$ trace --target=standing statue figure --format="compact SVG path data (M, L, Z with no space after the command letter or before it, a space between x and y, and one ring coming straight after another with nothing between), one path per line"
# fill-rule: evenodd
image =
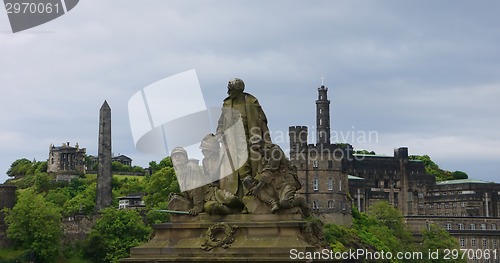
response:
M190 215L196 215L203 211L203 198L205 186L195 188L192 187L193 183L200 179L202 175L202 172L200 166L194 162L189 160L187 153L183 147L175 147L171 153L171 158L181 189L188 189L179 194L174 193L169 196L168 209L180 211L188 211Z
M240 213L245 205L234 195L220 188L218 179L220 176L220 168L221 164L220 147L219 142L214 134L210 134L204 137L200 145L200 148L204 157L202 161L204 177L212 178L213 182L207 185L204 190L204 210L209 214L225 215L235 213Z
M245 195L241 180L248 176L253 177L259 169L260 159L257 152L249 151L249 139L254 136L258 136L267 143L271 143L271 140L267 123L267 119L257 99L252 95L244 92L245 84L241 79L236 78L229 81L228 86L228 97L223 101L222 113L219 119L216 135L221 141L231 167L225 170L229 176L222 175L220 182L220 187L225 190L241 198ZM234 128L241 124L241 128Z
M244 184L251 194L271 206L271 212L275 214L278 210L296 207L301 208L302 214L306 217L310 215L310 210L305 199L301 196L297 195L296 191L301 188L301 184L297 176L297 168L290 163L284 152L278 145L270 143L264 143L257 139L252 138L252 150L261 152L261 167L255 177L245 177Z

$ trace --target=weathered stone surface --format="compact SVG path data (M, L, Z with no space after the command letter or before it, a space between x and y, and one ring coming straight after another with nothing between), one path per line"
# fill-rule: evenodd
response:
M100 109L99 124L99 133L98 156L99 161L98 166L97 182L96 205L96 210L98 211L111 205L112 199L112 173L111 160L112 156L111 143L111 110L107 102L105 101Z
M301 214L239 214L223 216L201 214L195 217L187 215L172 215L169 223L154 225L155 235L148 243L131 249L131 257L120 261L122 262L245 262L290 262L290 249L296 249L303 252L319 251L317 247L308 243L308 223L302 218Z

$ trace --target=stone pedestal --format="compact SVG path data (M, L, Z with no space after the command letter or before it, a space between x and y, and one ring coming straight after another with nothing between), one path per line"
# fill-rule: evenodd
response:
M241 214L222 216L211 216L203 213L197 216L181 215L172 215L169 223L154 225L155 235L149 242L137 247L132 248L130 257L119 262L135 263L144 262L152 263L169 262L290 262L290 250L295 249L301 252L311 252L320 250L315 246L320 246L321 241L315 233L314 227L303 219L301 214ZM293 262L300 262L298 259Z

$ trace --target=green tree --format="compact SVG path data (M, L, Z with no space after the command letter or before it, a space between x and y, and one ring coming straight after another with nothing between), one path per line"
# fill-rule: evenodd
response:
M47 163L46 161L42 162L38 162L35 160L33 160L33 161L30 168L26 171L27 176L28 175L32 174L45 173L47 172Z
M29 160L25 158L21 158L13 162L10 167L8 171L6 172L8 176L14 177L15 176L20 176L25 175L27 171L31 168L32 164L33 163Z
M145 191L145 187L144 180L140 180L139 178L123 178L125 179L119 181L119 187L117 190L117 194L122 196L125 195L133 194L138 193L144 193Z
M454 179L452 173L448 171L442 169L434 162L431 159L428 155L418 156L420 155L413 155L409 156L410 161L411 160L419 160L423 162L425 166L426 173L435 176L437 181L453 180Z
M117 262L121 258L128 257L130 248L137 246L147 241L152 231L150 227L146 226L138 212L134 210L119 210L112 208L107 208L102 211L102 217L97 221L86 242L85 249L86 256L90 258L94 262Z
M66 186L65 188L60 188L49 190L45 196L45 199L50 202L54 204L58 207L63 207L64 205L71 197L69 190Z
M422 251L433 251L440 250L439 259L428 259L427 263L428 262L452 262L450 263L459 262L466 262L466 260L462 260L460 255L458 259L444 259L444 254L442 250L447 249L451 250L455 249L459 252L459 245L456 239L449 234L446 230L439 226L434 224L430 224L428 229L423 230L422 233L423 240L422 245Z
M468 179L468 174L462 171L455 171L452 173L453 179L459 180L457 179Z
M369 209L368 214L374 217L380 223L384 225L394 233L400 240L405 241L411 242L411 232L407 228L402 213L387 202L383 201L379 201L372 205Z
M144 199L147 207L151 209L156 208L164 207L170 193L179 193L180 190L172 163L169 157L162 159L159 165L155 162L151 162L150 165L151 169L154 171L152 175L148 176L144 179L145 181L145 189L147 194Z
M170 157L168 156L161 160L159 164L155 161L151 161L149 164L149 167L151 171L151 173L154 173L158 171L163 168L172 167L173 167L173 165Z
M50 189L50 185L51 183L50 178L47 173L42 173L40 172L35 174L35 179L34 184L36 192L40 193L42 192L46 192Z
M121 172L130 172L132 171L132 167L127 165L125 165L119 162L115 161L113 162L112 163L112 171Z
M353 153L358 154L371 155L375 155L377 154L373 151L363 150L357 150Z
M63 208L63 214L68 215L79 213L90 214L94 211L96 199L96 184L97 183L93 182L88 185L77 186L79 190L72 193L76 195L65 202ZM81 190L82 186L84 190ZM71 194L71 189L70 192Z
M7 236L16 243L16 245L22 248L31 250L35 255L38 262L54 262L58 254L60 239L62 234L61 223L61 215L59 210L53 203L45 201L43 197L28 189L19 194L16 205L11 209L6 209L7 214L5 220L8 226L7 232Z

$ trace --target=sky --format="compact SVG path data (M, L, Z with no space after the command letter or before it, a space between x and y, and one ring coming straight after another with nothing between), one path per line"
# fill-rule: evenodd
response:
M49 144L77 143L91 155L97 155L99 108L106 99L112 110L112 146L114 154L125 154L134 160L134 165L147 166L150 161L159 161L165 156L140 153L135 147L128 116L128 101L137 92L156 81L195 68L207 107L220 107L225 96L228 80L237 77L245 81L246 91L257 97L267 116L274 141L288 149L288 126L306 125L314 132L317 89L323 83L329 90L332 135L333 142L349 142L356 149L374 150L377 154L392 156L394 148L409 147L409 154L428 155L444 170L468 172L470 178L499 182L500 158L500 21L498 1L297 1L146 0L142 1L120 0L85 0L61 17L37 27L13 34L6 13L0 9L0 183L9 178L5 174L13 161L21 158L48 160Z

